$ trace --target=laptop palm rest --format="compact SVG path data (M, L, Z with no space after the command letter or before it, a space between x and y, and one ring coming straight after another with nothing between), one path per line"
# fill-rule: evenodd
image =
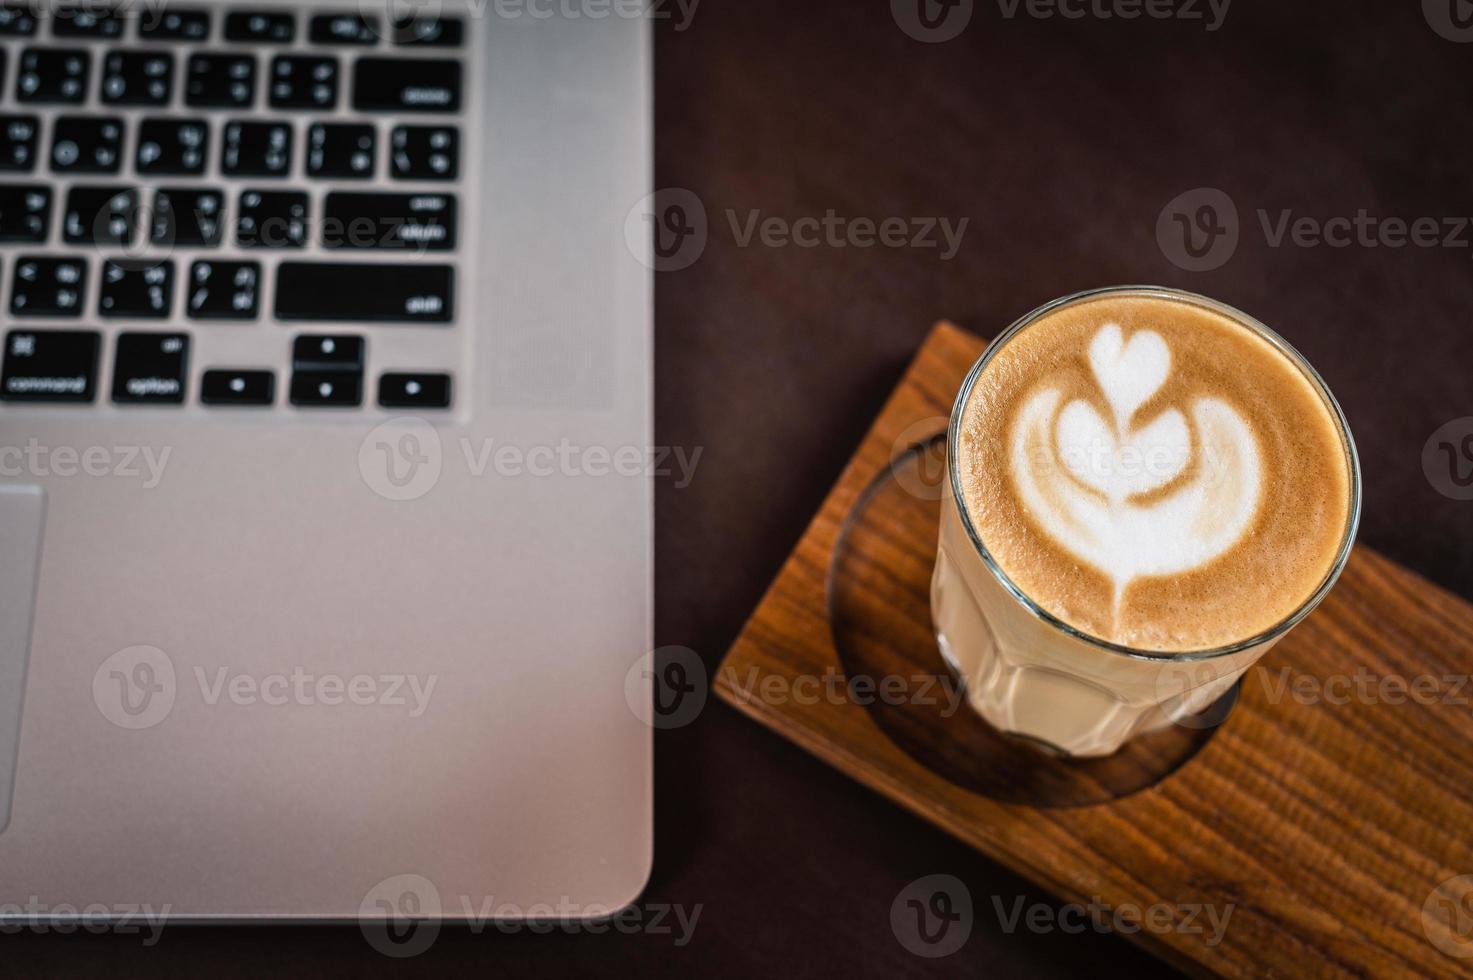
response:
M22 709L31 636L33 610L45 514L45 495L41 487L20 485L0 486L0 571L0 831L9 824L18 752Z

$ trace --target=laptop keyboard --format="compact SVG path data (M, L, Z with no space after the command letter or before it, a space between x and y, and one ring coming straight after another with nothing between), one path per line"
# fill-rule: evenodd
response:
M464 108L467 100L465 20L456 16L385 24L373 15L223 8L36 11L0 6L0 306L7 318L0 388L2 401L227 408L289 406L293 409L450 409L457 345L439 345L441 363L393 363L397 344L375 357L376 329L446 327L456 320ZM226 362L208 344L211 331L253 331L253 341L230 340Z

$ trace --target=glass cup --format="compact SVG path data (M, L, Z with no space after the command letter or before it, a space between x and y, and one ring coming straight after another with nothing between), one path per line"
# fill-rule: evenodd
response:
M1357 453L1342 411L1318 374L1287 342L1252 317L1205 297L1164 287L1125 286L1088 291L1058 299L1022 317L994 340L970 371L956 399L950 418L937 560L932 581L932 617L941 653L964 683L969 704L998 731L1055 755L1085 757L1112 754L1131 738L1172 724L1203 725L1202 716L1244 673L1327 595L1348 560L1361 513L1361 479ZM1330 408L1343 443L1350 472L1351 501L1345 530L1334 563L1322 582L1295 611L1267 631L1221 648L1181 653L1134 649L1090 636L1045 611L1009 579L983 544L962 502L957 460L959 427L974 384L993 356L1008 340L1040 318L1068 304L1109 295L1160 297L1205 306L1258 333L1298 366Z

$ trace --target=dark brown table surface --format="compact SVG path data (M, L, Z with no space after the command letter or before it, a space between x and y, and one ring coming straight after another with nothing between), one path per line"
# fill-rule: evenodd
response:
M1215 32L1201 20L1036 18L1002 0L977 0L964 32L950 43L921 43L901 30L884 0L701 0L688 24L657 27L657 185L693 191L708 213L706 248L695 263L657 278L658 442L703 450L695 480L683 489L663 480L658 494L658 641L693 649L715 667L934 320L945 317L987 334L1044 301L1085 287L1132 282L1161 283L1205 292L1249 311L1280 331L1318 367L1347 410L1362 455L1366 490L1362 541L1473 599L1473 504L1441 495L1422 472L1423 445L1438 426L1473 413L1473 230L1437 247L1271 244L1280 217L1450 219L1473 214L1473 48L1439 36L1419 3L1235 0ZM677 948L671 936L442 934L428 954L398 964L373 953L355 929L167 930L157 950L117 937L3 937L10 969L61 975L91 966L139 976L471 972L494 976L1069 976L1104 966L1150 975L1170 973L1117 935L1003 932L993 902L1051 902L1047 896L711 699L694 724L658 736L658 863L644 902L702 906L692 942ZM842 218L970 219L958 252L946 261L935 247L770 247L738 239L752 212L789 221L832 211ZM945 960L911 955L889 929L890 903L910 881L935 872L957 875L971 890L977 921L966 947ZM1237 251L1219 268L1197 273L1176 266L1157 241L1158 218L1177 194L1205 186L1226 192L1240 214Z

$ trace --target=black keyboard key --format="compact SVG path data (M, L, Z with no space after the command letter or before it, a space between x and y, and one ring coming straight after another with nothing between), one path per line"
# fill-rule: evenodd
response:
M461 107L461 65L459 61L443 59L405 59L366 57L355 62L353 84L353 107L362 111L418 112L455 112Z
M7 334L3 368L0 372L0 396L9 401L90 403L94 398L101 340L100 334L92 331L37 331L18 329Z
M176 246L187 247L219 247L222 236L224 205L224 196L220 191L189 188L161 188L155 193L150 240L153 245L165 248Z
M314 44L352 45L369 46L376 44L380 36L379 22L377 18L360 14L323 14L310 18L309 37Z
M458 176L458 151L459 135L456 127L401 125L392 130L390 144L392 173L395 178L413 180L452 180Z
M278 266L275 305L276 317L285 320L432 323L446 323L452 318L454 269L447 265L411 264L392 265L370 264L286 262Z
M120 11L101 8L94 3L72 7L64 6L55 9L52 15L52 32L57 38L112 39L120 37L123 33L124 21Z
M86 286L86 263L83 259L43 257L21 255L15 261L11 293L10 312L15 316L77 317L82 313Z
M464 20L457 17L440 16L432 12L398 17L394 22L393 38L396 44L426 47L453 47L462 45L464 34Z
M90 67L90 53L81 49L49 49L27 48L22 51L16 86L17 100L24 103L79 103L84 101Z
M0 185L0 243L32 243L44 241L48 233L52 196L52 188L42 185Z
M195 175L203 173L208 151L209 123L203 118L145 118L140 122L135 160L136 169L140 174Z
M174 264L172 260L110 260L103 263L99 304L99 314L106 317L129 318L167 318L171 312L174 277Z
M338 408L357 407L362 404L363 375L341 372L311 371L293 371L289 395L291 403L298 407L313 407Z
M240 193L236 222L236 244L243 248L302 248L307 244L308 194L301 192L282 191L278 192L247 189Z
M334 57L280 55L273 59L269 87L269 100L272 107L324 110L330 110L337 104L339 63Z
M101 92L102 101L106 104L156 106L169 104L172 88L174 61L172 54L140 51L110 51L104 59Z
M287 123L261 122L229 122L225 129L221 168L225 174L233 175L267 177L283 177L289 174L292 145L292 126Z
M190 317L197 319L222 319L243 320L256 318L259 311L260 263L250 262L201 260L193 263L190 273L188 310Z
M308 132L307 169L308 176L353 179L370 179L374 174L376 136L374 126L364 124L326 124L318 123L311 126Z
M224 32L226 41L282 43L289 43L295 38L295 18L294 14L263 11L230 13L226 16Z
M60 116L56 119L52 133L51 170L60 173L85 173L96 174L115 173L119 170L123 141L123 120L117 117Z
M201 383L200 397L203 404L227 406L269 406L274 402L275 380L273 372L266 370L212 369L204 372Z
M0 171L29 172L34 168L39 129L39 118L32 115L0 115Z
M411 249L423 251L440 251L454 248L456 240L456 200L453 195L437 193L404 194L335 192L327 195L322 226L323 246L329 248L375 249Z
M193 54L189 59L186 71L186 103L191 106L241 108L251 106L254 100L256 58L252 55L216 54Z
M210 12L203 10L177 10L165 5L156 11L144 10L141 14L139 26L139 37L144 40L159 41L202 41L208 38L210 30Z
M293 372L289 396L292 404L302 407L351 407L361 404L363 376L365 365L365 342L361 336L305 335L297 338L293 345Z
M118 335L113 377L112 398L116 404L182 404L185 398L188 372L189 337L184 333L129 332Z
M296 338L293 345L293 370L330 371L362 371L365 365L365 343L363 337L347 335L303 335Z
M137 190L124 187L75 186L69 189L63 221L63 235L66 242L76 244L125 246L131 243L134 236L139 206Z
M24 4L9 4L0 7L0 37L29 37L35 35L37 28L37 20L30 7Z
M413 373L384 373L379 380L378 403L382 408L411 408L442 409L450 406L451 394L451 379L449 374L417 372Z

